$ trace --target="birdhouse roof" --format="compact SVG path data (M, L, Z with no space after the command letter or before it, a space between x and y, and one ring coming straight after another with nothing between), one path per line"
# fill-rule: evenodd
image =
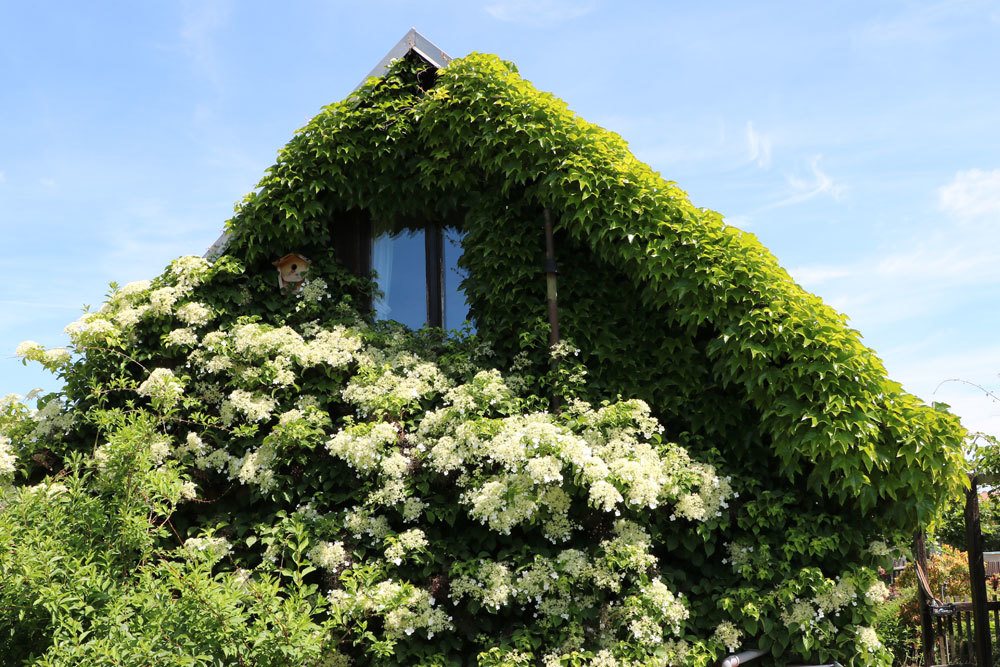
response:
M292 252L285 255L272 263L276 266L279 266L287 263L290 261L297 260L301 261L310 262L308 258L296 252Z

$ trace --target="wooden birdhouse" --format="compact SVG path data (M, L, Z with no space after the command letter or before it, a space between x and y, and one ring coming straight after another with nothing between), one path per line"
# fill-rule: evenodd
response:
M279 286L283 291L295 291L300 288L311 264L310 260L300 254L292 252L284 256L273 263L277 269Z

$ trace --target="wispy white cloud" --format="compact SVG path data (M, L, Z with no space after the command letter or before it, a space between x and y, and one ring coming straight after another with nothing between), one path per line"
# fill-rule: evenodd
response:
M539 26L556 24L578 18L590 13L598 7L598 0L499 0L486 6L485 11L494 18L501 21Z
M917 345L905 350L886 349L885 360L891 376L902 382L905 388L927 401L941 402L950 405L954 413L960 415L965 426L972 430L1000 434L1000 405L984 392L1000 393L1000 377L996 374L1000 368L1000 345L981 345L948 354L932 354L933 349L940 347L941 341L933 341L923 346Z
M805 202L821 195L826 195L838 200L842 196L845 188L820 168L821 155L816 155L809 162L809 175L805 177L794 174L786 175L786 183L792 193L760 208L757 212L799 204Z
M201 0L197 2L185 2L182 6L182 20L179 36L181 50L190 58L201 74L217 84L222 80L216 45L216 32L228 22L232 3L228 0Z
M987 217L990 222L1000 222L1000 168L989 171L977 169L958 171L952 181L938 189L939 206L944 212L961 221L976 221Z
M865 42L881 45L904 42L925 44L945 41L959 34L963 25L968 21L985 19L991 21L996 18L995 5L989 0L944 0L939 2L929 3L906 3L903 10L897 14L866 22L858 33L858 37Z
M5 183L6 181L6 173L2 170L0 170L0 184Z
M992 308L991 296L1000 289L1000 170L986 171L973 169L959 172L937 191L938 205L945 214L932 227L916 230L893 246L851 263L839 266L826 264L797 267L789 272L806 287L822 292L832 304L847 311L853 319L882 325L936 316L954 306L956 295L965 295L976 308Z
M748 121L746 125L746 134L747 148L749 155L749 160L762 168L767 168L771 165L772 153L772 142L769 136L755 130L752 122Z

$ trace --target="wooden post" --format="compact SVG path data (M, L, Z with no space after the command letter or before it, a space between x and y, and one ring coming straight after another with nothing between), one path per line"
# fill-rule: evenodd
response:
M934 634L929 604L930 602L921 585L917 585L917 595L920 614L921 632L921 645L923 657L923 665L930 666L934 664ZM927 560L924 534L922 530L916 533L914 540L913 553L915 562L914 567L918 566L927 573Z
M973 473L970 477L970 487L966 494L965 518L973 612L976 662L979 667L992 667L991 630L988 615L984 560L982 546L977 478Z

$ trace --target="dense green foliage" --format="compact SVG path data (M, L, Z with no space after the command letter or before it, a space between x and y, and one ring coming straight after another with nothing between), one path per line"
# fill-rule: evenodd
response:
M960 550L967 550L966 526L965 521L965 497L960 497L951 500L946 504L936 522L933 535L936 540ZM979 502L982 547L984 551L1000 551L1000 501L995 497L995 492L981 494Z
M776 655L879 665L890 659L870 628L884 589L873 572L894 534L909 532L964 483L958 421L904 393L839 315L800 288L753 237L728 226L634 158L620 138L581 120L493 56L471 55L434 74L409 58L322 113L296 135L229 224L230 244L214 265L183 257L153 282L114 290L104 308L72 326L73 354L26 345L19 353L60 373L67 387L34 412L9 399L0 410L0 473L18 471L0 503L0 647L31 664L249 664L600 665L706 664L738 646L760 646ZM360 216L389 221L445 220L464 229L465 286L479 335L459 338L370 324L370 281L349 277L331 256L338 225ZM557 221L562 330L578 345L549 350L545 342L541 218L547 207ZM293 249L315 259L301 293L280 293L270 262ZM556 415L545 411L554 393L564 408Z

